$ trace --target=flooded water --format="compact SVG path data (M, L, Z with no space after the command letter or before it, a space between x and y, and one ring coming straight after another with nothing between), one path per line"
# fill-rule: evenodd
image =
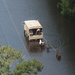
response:
M60 15L58 11L57 10L57 0L39 0L41 1L35 0L0 0L0 44L3 45L9 45L13 47L18 50L22 50L23 57L27 59L30 59L35 58L39 60L39 61L43 63L44 67L43 71L38 74L39 75L74 75L75 73L75 45L75 36L74 32L75 32L74 26L75 24L74 20L66 18ZM61 59L59 62L56 58L56 54L55 52L51 47L50 49L49 54L46 49L41 50L41 49L36 46L37 44L36 42L35 46L33 43L29 43L33 45L33 47L27 43L25 36L24 38L23 26L22 22L25 20L34 20L32 19L37 19L42 24L43 28L44 35L44 39L50 43L55 49L60 51L61 55Z

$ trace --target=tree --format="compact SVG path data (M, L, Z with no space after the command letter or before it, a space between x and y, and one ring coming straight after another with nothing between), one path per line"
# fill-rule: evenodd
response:
M59 8L62 15L75 16L75 0L61 0L60 4L59 2L58 4L58 8Z
M41 72L44 66L41 64L43 63L41 63L35 59L31 60L33 61L24 61L23 63L19 63L15 69L14 71L14 75L30 75L33 74L31 75L37 74L40 70Z
M3 46L1 47L0 48L0 75L4 74L2 75L8 75L10 72L10 64L18 59L19 60L23 59L21 57L21 52L20 51L16 51L16 50L9 46L5 47L7 46Z
M40 71L42 71L43 67L42 63L41 63L35 59L34 58L31 62L30 60L28 61L21 61L23 60L21 56L21 51L19 50L17 51L13 48L9 46L4 46L0 47L0 75L9 75L11 73L10 68L10 64L16 61L16 60L20 61L19 64L18 63L13 73L15 74L13 75L27 75L36 74Z

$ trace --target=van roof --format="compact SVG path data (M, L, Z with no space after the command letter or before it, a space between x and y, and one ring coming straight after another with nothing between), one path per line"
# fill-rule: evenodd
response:
M24 21L24 22L27 26L29 29L42 28L42 27L38 20L26 20L28 21Z

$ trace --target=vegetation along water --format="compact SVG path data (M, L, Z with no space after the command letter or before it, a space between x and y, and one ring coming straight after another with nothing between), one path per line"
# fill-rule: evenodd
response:
M62 0L58 3L58 7L60 11L60 12L62 15L66 15L75 17L75 0Z

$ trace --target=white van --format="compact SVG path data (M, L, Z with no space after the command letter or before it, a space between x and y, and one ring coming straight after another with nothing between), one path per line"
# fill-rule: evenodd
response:
M41 25L38 20L26 20L28 21L24 21L23 25L24 23L24 35L28 38L29 42L31 40L43 39L43 30Z

